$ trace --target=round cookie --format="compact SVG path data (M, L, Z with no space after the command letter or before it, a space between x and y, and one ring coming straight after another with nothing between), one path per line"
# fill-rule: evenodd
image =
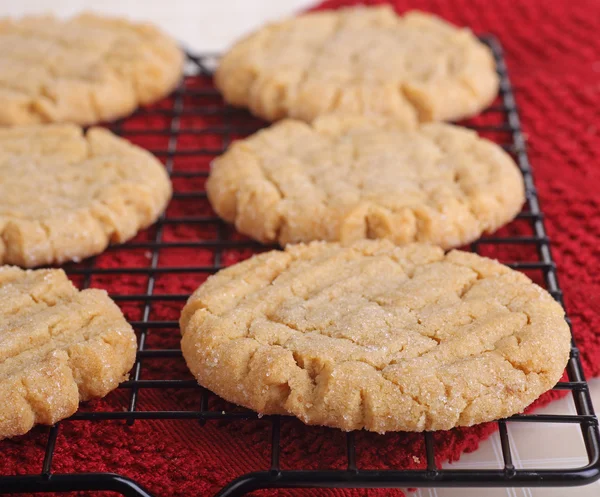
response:
M100 253L111 243L121 243L133 237L139 230L152 224L166 207L171 195L171 185L164 167L154 156L101 128L90 129L84 136L82 129L74 125L39 125L0 129L0 258L0 262L27 267L76 260Z
M266 414L291 414L308 424L332 426L346 430L365 429L377 432L439 430L491 421L521 412L532 402L559 381L570 354L570 334L561 306L546 292L523 275L495 261L457 250L445 255L441 248L416 243L400 248L385 240L362 240L347 248L335 243L319 242L289 246L284 250L265 253L228 268L209 278L189 299L181 315L182 349L186 362L200 384L229 401Z
M31 124L51 122L71 122L87 125L128 115L140 105L150 104L169 94L180 80L183 69L183 53L172 39L151 25L128 22L121 19L85 14L66 20L57 19L51 16L31 16L18 19L0 19L0 125Z
M399 244L416 241L432 243L447 248L461 246L476 239L484 232L492 232L515 217L524 202L524 188L522 176L512 158L497 145L466 129L447 124L429 123L414 129L377 117L352 117L337 114L318 117L311 125L295 120L284 120L243 140L235 142L226 153L215 160L206 186L209 200L218 215L235 225L239 231L265 243L277 241L281 244L319 240L347 242L363 238L388 238Z
M80 401L103 397L125 380L135 360L136 350L135 334L119 309L104 291L95 289L78 291L67 278L63 270L24 270L9 266L0 266L0 439L26 433L36 424L50 425L75 413Z
M389 5L376 7L357 7L310 13L269 25L237 42L223 57L215 74L215 83L228 103L249 108L252 113L270 121L286 117L311 121L319 115L335 111L384 114L406 122L423 121L455 120L477 114L491 103L497 94L499 82L492 53L469 30L458 28L432 15L414 11L398 16Z

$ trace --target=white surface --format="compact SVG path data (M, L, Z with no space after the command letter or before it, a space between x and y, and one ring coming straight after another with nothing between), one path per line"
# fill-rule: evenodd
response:
M537 424L513 422L508 424L508 430L512 451L513 464L518 469L529 469L576 468L587 464L587 459L580 430L577 425L554 424ZM562 488L521 488L475 489L419 489L414 497L600 497L600 481L593 484L582 487ZM496 432L491 438L483 442L476 452L463 455L460 461L444 466L449 468L468 469L502 467L503 462L499 436ZM537 410L536 414L576 414L571 395L554 402L542 409ZM600 383L597 379L590 382L592 395L596 399L596 404L600 405Z
M123 16L156 23L189 48L205 51L221 51L231 44L235 39L268 20L274 20L302 10L315 2L308 0L103 0L99 1L83 0L0 0L0 15L18 15L51 12L65 17L84 10Z
M234 40L265 22L295 13L312 4L311 0L106 0L100 2L87 0L0 0L0 15L17 15L51 12L64 17L86 9L156 23L190 48L199 51L221 51L231 44ZM548 468L570 465L576 467L586 462L580 433L573 426L555 425L542 426L522 423L510 423L509 429L515 451L513 458L517 467ZM540 488L490 489L419 489L415 497L600 497L600 482L584 487L549 489ZM502 459L498 435L485 442L473 453L466 455L451 467L478 468L494 464L500 467ZM559 413L574 413L572 402L567 398L556 402L538 412ZM600 379L590 381L595 404L600 409Z

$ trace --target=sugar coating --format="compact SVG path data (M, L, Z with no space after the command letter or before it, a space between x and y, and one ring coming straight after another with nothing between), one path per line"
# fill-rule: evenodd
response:
M236 141L225 154L215 159L206 186L209 200L217 213L240 231L262 242L277 241L281 244L322 240L348 242L363 238L388 238L399 244L418 241L437 244L445 248L457 247L477 239L484 232L492 232L515 217L520 210L525 198L522 176L512 158L497 145L479 137L475 132L450 124L430 123L414 128L380 117L362 117L334 114L319 117L311 124L289 119L283 120L245 139Z
M466 252L452 251L445 255L441 248L420 244L398 247L385 240L363 240L345 248L336 243L312 242L258 255L224 270L209 278L189 299L181 315L182 351L189 367L201 385L230 401L265 414L292 414L308 424L332 426L345 430L364 429L378 432L440 430L490 421L519 413L541 394L554 386L560 378L569 357L570 335L561 306L546 292L523 275L495 261Z
M498 91L499 81L491 51L466 29L460 29L432 15L414 11L398 16L390 6L358 7L309 13L295 18L271 24L237 42L223 57L215 74L215 83L228 103L249 108L255 115L271 121L287 116L309 121L322 114L335 111L384 114L405 122L455 120L476 114L492 102Z
M90 129L85 136L79 127L74 125L52 124L0 129L0 240L0 263L30 267L79 259L102 252L109 243L121 243L133 237L139 230L152 224L166 207L171 195L171 184L165 169L154 156L101 128Z
M61 20L51 16L30 16L19 19L0 19L0 125L30 124L52 122L72 122L84 125L111 120L130 114L138 105L153 103L171 92L181 78L183 67L183 53L172 39L151 25L128 22L122 19L83 14L70 19Z
M73 414L81 401L104 396L126 379L135 359L136 349L135 334L119 309L103 290L91 289L78 291L71 283L62 270L25 270L9 266L0 266L0 439L26 433L36 424L52 424Z

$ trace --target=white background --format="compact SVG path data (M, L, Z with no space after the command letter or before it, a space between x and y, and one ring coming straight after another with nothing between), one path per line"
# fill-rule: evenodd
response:
M88 10L124 16L156 23L189 48L205 51L222 51L236 38L266 21L294 14L317 1L307 0L94 0L0 0L0 15L20 15L26 13L50 12L60 15L71 15L82 10Z
M296 13L313 4L310 0L85 0L0 0L0 15L16 16L28 13L52 13L66 17L82 10L90 10L154 22L192 50L216 52L222 51L240 36L266 22ZM509 428L515 451L513 455L517 467L529 468L581 466L585 461L581 438L575 427L556 425L540 428L535 425L514 423ZM600 493L600 482L586 487L555 489L530 489L526 488L504 489L421 489L413 496L420 497L598 497ZM476 452L466 455L454 467L480 468L502 463L498 436L482 444ZM552 404L540 412L557 413L574 413L574 407L570 401L563 399ZM591 381L593 397L596 405L600 410L600 379Z

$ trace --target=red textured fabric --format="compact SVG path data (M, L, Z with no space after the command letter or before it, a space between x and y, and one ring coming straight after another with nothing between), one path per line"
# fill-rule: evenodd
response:
M392 2L400 13L412 7L433 12L456 24L471 26L476 33L491 32L501 40L516 93L539 192L567 306L588 377L600 374L600 290L597 267L600 235L598 159L600 155L600 4L595 0L397 0ZM270 452L268 422L261 420L249 422L209 422L203 426L194 421L139 421L129 428L121 422L63 422L53 465L53 472L112 471L133 478L158 496L210 496L233 478L247 472L267 469ZM282 421L282 468L339 468L345 465L345 435L337 430L306 427L294 419ZM422 436L407 434L380 435L357 433L358 461L361 468L423 468L425 460ZM40 426L26 436L0 442L0 474L39 473L48 429ZM492 424L434 434L438 461L455 460L465 451L471 451L495 429ZM197 410L201 399L195 390L140 390L138 410L175 409ZM132 134L134 129L156 130L170 125L167 117L127 119L124 128L129 139L149 149L167 149L168 137ZM120 295L146 293L148 282L147 275L128 274L93 276L91 284ZM161 250L158 267L212 265L215 254L209 249L170 248ZM188 273L157 273L154 290L156 294L191 293L207 276L196 271ZM149 253L141 249L117 249L97 257L97 267L149 267ZM216 227L209 224L166 225L162 235L164 241L211 240L217 236ZM145 360L141 378L190 378L182 360ZM400 490L266 490L256 495L400 496ZM167 216L213 215L205 198L172 200ZM223 140L217 135L180 134L178 149L219 148ZM177 329L152 329L148 334L146 348L178 348ZM84 410L123 410L129 399L129 390L119 390L102 400L83 406ZM482 252L505 261L536 258L523 247L489 247ZM182 301L155 301L151 308L151 319L177 320ZM176 157L174 171L208 170L209 156ZM202 128L223 123L219 116L184 116L181 128ZM175 178L176 192L202 190L203 178ZM144 314L144 301L120 302L129 319L140 320ZM230 264L250 255L250 250L226 250L222 262ZM186 97L185 107L220 103L208 97ZM514 222L501 233L528 233L527 223ZM211 85L207 79L193 78L185 84L192 89ZM137 236L139 241L155 239L155 227ZM357 2L335 0L325 2L326 9ZM174 102L168 98L157 107L170 108ZM481 116L479 123L494 117ZM540 281L540 274L531 273L532 277ZM240 236L229 230L232 239Z

